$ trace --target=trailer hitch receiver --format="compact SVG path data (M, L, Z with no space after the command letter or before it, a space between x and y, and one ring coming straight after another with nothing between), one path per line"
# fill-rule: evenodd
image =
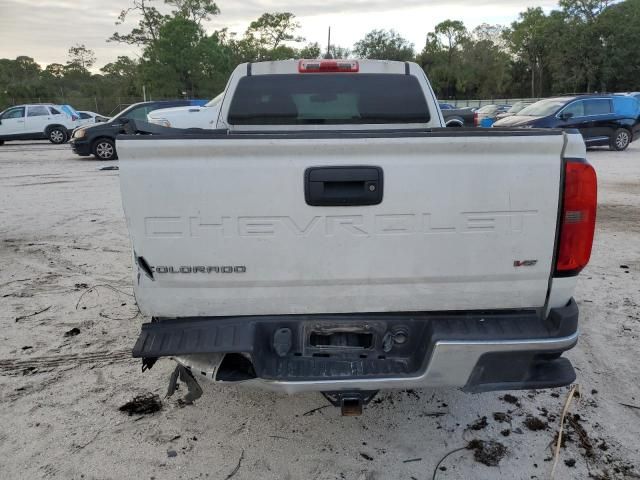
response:
M346 391L322 392L323 395L333 406L341 408L341 416L358 416L362 414L363 410L363 406L367 405L375 396L378 392L377 390L375 391Z

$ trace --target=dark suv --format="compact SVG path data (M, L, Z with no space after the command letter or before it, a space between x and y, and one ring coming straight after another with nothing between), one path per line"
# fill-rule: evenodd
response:
M118 134L123 133L125 126L129 120L147 121L147 114L154 110L185 106L203 106L208 100L170 100L168 101L155 101L133 104L106 122L80 127L74 130L70 143L74 152L81 156L88 156L92 154L100 160L112 160L117 158L115 139Z
M576 95L551 98L539 101L525 108L516 115L497 121L493 127L521 127L578 129L584 138L587 147L598 146L608 146L613 150L621 151L626 149L630 143L640 137L640 101L630 96L608 95Z

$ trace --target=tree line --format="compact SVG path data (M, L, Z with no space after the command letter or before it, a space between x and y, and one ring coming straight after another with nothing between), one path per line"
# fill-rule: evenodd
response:
M415 61L423 67L439 97L444 99L540 97L569 92L617 91L640 90L640 61L637 46L640 42L640 0L559 0L558 8L546 14L541 8L528 8L509 26L483 24L470 30L459 20L445 20L428 33L421 50L393 30L372 30L350 48L331 45L328 52L335 58L361 58ZM151 98L181 97L211 98L221 91L234 67L241 62L302 58L320 58L326 54L326 46L307 42L298 35L300 24L290 12L265 13L251 23L241 36L224 29L208 33L205 25L221 12L213 0L164 0L164 7L156 0L132 0L131 6L120 13L116 26L133 17L138 24L127 33L116 32L106 41L138 46L139 57L120 56L100 69L100 73L91 73L96 61L95 53L81 44L70 47L66 63L52 63L43 68L30 57L20 56L15 59L0 59L0 107L36 99L60 102L66 98L95 98L97 108L109 113L110 105L99 106L97 99L140 98L144 87Z

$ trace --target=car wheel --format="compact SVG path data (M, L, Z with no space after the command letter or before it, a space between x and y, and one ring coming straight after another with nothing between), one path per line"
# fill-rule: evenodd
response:
M67 141L67 132L59 127L55 127L50 129L48 133L48 138L51 143L56 144L61 144Z
M115 146L115 142L111 139L104 138L98 140L94 145L93 149L93 153L96 158L100 160L113 160L117 158Z
M629 131L625 129L618 129L611 138L610 149L617 151L623 151L628 147L631 142L631 135Z

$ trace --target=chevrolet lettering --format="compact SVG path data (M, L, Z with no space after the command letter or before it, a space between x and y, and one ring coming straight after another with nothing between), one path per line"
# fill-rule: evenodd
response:
M357 236L463 233L497 232L510 233L522 233L525 227L527 217L538 215L536 210L499 210L501 211L461 212L452 220L447 217L426 213L380 214L371 216L359 215L338 215L316 216L305 218L295 218L287 216L246 216L234 217L225 215L207 218L193 216L185 217L145 217L145 235L151 238L177 237L188 236L194 237L207 236L241 237L246 236L258 237L265 236L293 235L303 237L313 235L333 236L342 234Z

